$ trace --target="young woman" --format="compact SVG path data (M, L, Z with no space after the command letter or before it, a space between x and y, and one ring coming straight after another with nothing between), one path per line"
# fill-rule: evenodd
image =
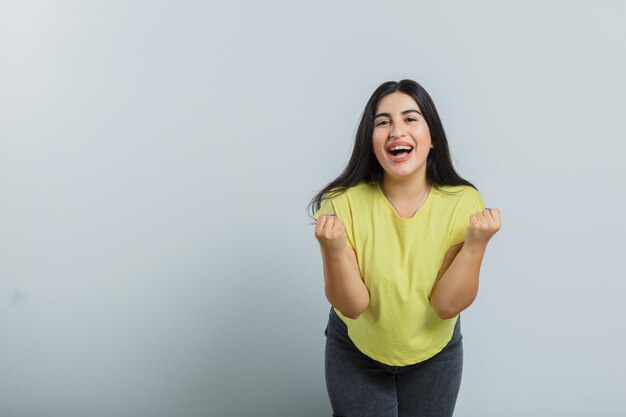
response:
M486 209L480 195L473 185L458 175L453 167L444 130L435 106L427 92L412 79L386 83L377 88L367 103L358 128L353 152L345 170L317 194L311 203L316 221L315 234L321 248L326 296L332 306L326 331L325 369L327 387L334 416L377 417L452 416L462 374L462 348L459 313L468 307L476 297L481 263L489 240L500 228L499 209Z

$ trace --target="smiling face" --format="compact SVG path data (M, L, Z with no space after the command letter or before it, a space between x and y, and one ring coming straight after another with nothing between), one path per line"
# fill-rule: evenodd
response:
M421 113L419 106L411 96L400 92L394 92L383 97L379 102L375 112L374 127L372 137L373 151L384 172L385 178L401 179L426 179L426 162L429 151L433 147L430 134L429 128Z

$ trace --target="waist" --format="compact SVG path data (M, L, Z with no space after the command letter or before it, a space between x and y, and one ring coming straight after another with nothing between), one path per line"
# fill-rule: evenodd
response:
M423 351L418 349L406 351L406 345L410 345L410 341L400 341L389 348L382 351L376 349L379 345L377 340L370 344L365 339L357 340L356 343L352 339L347 325L344 321L336 312L334 308L331 307L327 328L325 333L327 337L332 337L343 343L348 347L358 351L371 359L386 365L402 366L406 366L424 361L431 358L462 340L460 320L460 315L456 321L450 337L449 328L444 330L446 332L442 336L445 340L432 346L426 343L427 348ZM388 352L391 350L395 350L396 347L404 353ZM425 338L430 340L432 333L426 332ZM419 333L417 337L419 340Z

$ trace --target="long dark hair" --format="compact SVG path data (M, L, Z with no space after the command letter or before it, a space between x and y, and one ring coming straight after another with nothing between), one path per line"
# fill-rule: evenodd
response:
M427 159L426 178L428 183L437 188L446 185L466 185L475 188L473 184L462 178L454 169L445 132L434 103L425 89L419 84L412 80L404 79L399 82L389 81L382 84L376 89L368 101L363 112L356 134L354 147L349 162L339 176L324 187L311 201L308 207L313 213L319 210L323 199L328 196L343 192L348 188L361 182L374 182L382 180L384 171L373 152L372 139L376 107L382 98L394 92L401 92L410 96L416 101L429 128L432 143L435 147L430 150Z

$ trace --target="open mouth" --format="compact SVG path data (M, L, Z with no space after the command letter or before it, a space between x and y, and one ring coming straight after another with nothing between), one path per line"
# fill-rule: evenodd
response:
M398 145L392 147L388 149L388 151L392 156L397 157L403 157L407 156L413 151L413 147L406 145Z
M391 160L396 163L401 163L409 160L414 150L414 146L410 142L402 141L394 141L387 146L386 150Z

